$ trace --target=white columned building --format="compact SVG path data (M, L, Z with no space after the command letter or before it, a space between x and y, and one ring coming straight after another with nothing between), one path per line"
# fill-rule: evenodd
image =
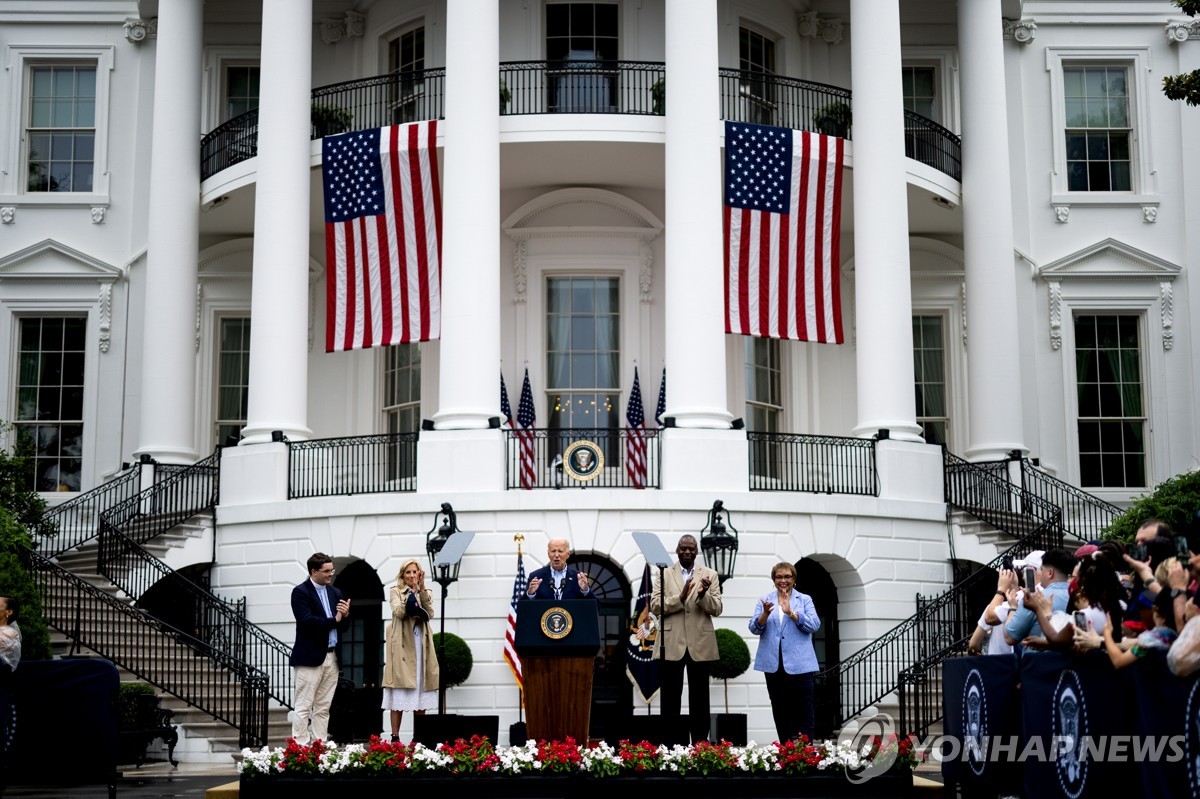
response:
M963 231L966 288L967 364L969 435L965 454L971 460L999 460L1015 449L1027 453L1023 440L1020 357L1017 332L1018 318L1014 257L1014 243L1001 10L1001 0L959 0L958 17L963 133L962 139Z
M904 144L901 44L898 0L851 0L851 24L855 34L851 52L853 128L853 194L857 369L857 420L854 435L868 436L887 428L892 438L914 441L922 440L915 416L906 164Z
M197 459L193 428L196 404L195 352L196 346L195 313L199 232L200 118L203 12L203 0L179 0L162 5L158 22L146 245L146 277L138 452L166 463L192 463Z
M312 4L273 0L263 0L259 141L272 143L258 150L251 314L252 318L245 443L270 442L272 431L280 430L292 441L311 438L307 420L308 373L307 352L311 130Z

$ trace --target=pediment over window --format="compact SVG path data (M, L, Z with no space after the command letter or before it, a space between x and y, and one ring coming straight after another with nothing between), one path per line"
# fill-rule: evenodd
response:
M662 222L641 204L615 192L588 188L569 188L543 194L522 206L504 221L502 228L509 237L515 240L538 238L634 238L646 241L656 238L664 228Z
M122 278L124 270L50 239L38 243L0 258L0 279L63 280L88 280L110 283Z
M1181 271L1181 267L1166 260L1112 238L1108 238L1039 268L1039 274L1048 281L1056 281L1077 279L1098 280L1136 280L1173 281Z

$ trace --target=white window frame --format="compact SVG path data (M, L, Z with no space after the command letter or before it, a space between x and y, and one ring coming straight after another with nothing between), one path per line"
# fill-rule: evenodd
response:
M1151 140L1148 108L1150 99L1157 90L1150 87L1149 77L1151 61L1150 47L1125 48L1051 47L1046 49L1046 69L1049 75L1053 160L1051 205L1059 206L1155 207L1159 204L1152 149L1148 144ZM1089 192L1068 191L1067 176L1064 66L1074 67L1093 66L1123 66L1128 69L1131 129L1131 191Z
M951 48L931 47L902 47L902 67L932 67L934 72L935 88L935 99L938 115L934 122L957 134L962 130L957 99L959 90L957 52Z
M251 321L249 307L242 311L235 308L225 308L213 311L211 346L213 350L212 357L212 420L209 426L209 439L214 441L210 447L223 445L224 441L217 436L217 428L221 421L219 414L221 384L220 379L221 357L222 353L221 344L222 323L227 320L240 320ZM202 438L202 443L199 449L205 451ZM247 421L243 420L243 430ZM238 435L242 434L239 429Z
M231 66L261 66L261 48L257 45L223 46L205 47L203 65L204 77L202 85L202 135L228 120L224 118L226 74L227 68Z
M110 83L115 48L111 46L65 46L9 45L5 49L5 63L9 71L7 97L0 97L3 107L20 109L19 113L11 115L7 125L0 125L0 148L5 168L0 170L0 203L8 205L63 207L85 206L104 207L109 206L109 117ZM91 192L28 192L27 187L27 164L25 156L25 134L30 111L28 94L31 67L57 64L94 65L96 69L95 134L93 165L93 187Z

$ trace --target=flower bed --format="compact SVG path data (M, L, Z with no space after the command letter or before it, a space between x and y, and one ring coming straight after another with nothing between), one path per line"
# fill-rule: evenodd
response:
M344 746L319 741L306 747L289 740L287 748L243 750L240 793L241 799L302 798L308 785L314 796L336 781L360 797L393 796L405 781L420 781L422 791L469 790L481 797L542 797L569 796L575 799L619 793L623 799L663 796L663 791L686 790L690 797L787 796L908 796L912 788L911 768L915 763L910 740L874 740L857 750L849 743L795 741L740 747L725 742L669 747L643 742L621 741L616 748L606 743L584 748L572 741L529 741L523 746L495 748L487 738L475 737L429 748L417 743L390 743L373 736L369 743Z

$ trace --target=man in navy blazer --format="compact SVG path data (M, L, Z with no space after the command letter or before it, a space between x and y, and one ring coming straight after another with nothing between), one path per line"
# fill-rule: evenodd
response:
M552 538L548 543L547 555L550 563L530 573L526 598L549 600L580 599L585 598L595 599L587 575L565 564L571 551L569 543L565 538Z
M306 745L315 740L328 740L329 714L339 674L336 649L339 641L339 628L344 628L349 616L350 603L332 583L335 570L330 556L317 551L307 560L309 578L293 588L291 596L291 605L296 624L295 642L289 661L294 670L295 680L292 738L298 743Z

